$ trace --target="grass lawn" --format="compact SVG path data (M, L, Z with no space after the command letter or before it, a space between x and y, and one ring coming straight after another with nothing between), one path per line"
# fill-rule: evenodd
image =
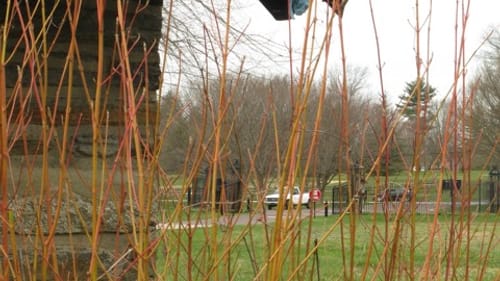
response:
M157 250L156 262L159 276L164 280L204 280L216 270L220 280L253 280L261 271L260 280L267 280L268 259L272 254L271 234L275 224L271 221L267 227L260 223L253 225L236 225L229 228L225 227L169 230L163 233L161 246ZM319 241L317 256L313 253L293 280L319 280L344 280L344 269L349 269L351 248L348 230L349 218L344 218L344 236L340 226L332 227L339 216L304 218L298 227L284 234L283 252L279 269L281 278L286 281L308 253L315 240ZM406 280L410 266L411 236L409 217L403 217L400 221L400 229L395 243L395 226L393 217L387 221L382 215L377 215L374 221L371 214L357 216L352 259L354 279L358 281L367 263L367 279L383 280L390 264L396 280ZM468 266L470 276L474 281L483 265L485 269L482 280L498 280L500 272L500 250L496 227L498 215L480 214L473 219L469 228L457 218L453 219L455 226L452 261L454 265L456 280L463 280ZM433 250L430 256L432 273L444 278L450 242L450 227L452 220L451 216L439 216L439 228L434 238ZM415 232L414 266L417 277L429 251L429 238L433 217L426 215L416 215ZM213 253L212 243L216 243L217 254ZM368 261L370 245L373 252ZM347 255L344 263L342 251ZM341 240L345 246L343 251Z

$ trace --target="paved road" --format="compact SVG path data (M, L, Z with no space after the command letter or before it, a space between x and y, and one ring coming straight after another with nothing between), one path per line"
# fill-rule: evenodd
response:
M276 219L277 212L274 208L273 210L265 210L265 216L262 212L256 213L254 212L250 213L246 212L237 214L228 214L223 216L219 216L217 224L222 225L239 224L241 225L250 223L254 224L265 223L273 223ZM173 229L195 227L207 227L213 224L210 219L204 219L206 220L192 221L191 223L187 222L183 222L182 224L176 223L158 223L156 226L157 229ZM301 216L303 219L311 214L309 209L302 209ZM323 209L316 209L316 216L324 216ZM288 212L284 210L283 216L287 216Z

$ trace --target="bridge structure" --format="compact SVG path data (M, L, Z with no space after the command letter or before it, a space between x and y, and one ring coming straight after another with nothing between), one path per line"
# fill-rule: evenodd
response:
M160 60L159 48L162 35L163 0L132 0L80 1L37 0L33 1L8 0L0 2L0 147L2 157L0 163L1 215L0 232L2 249L11 256L2 255L0 274L8 281L16 278L29 279L23 273L35 273L37 279L55 280L61 277L87 279L89 270L98 263L100 273L105 274L112 264L116 265L120 253L127 253L130 245L127 235L136 230L141 231L149 224L150 216L142 214L141 207L128 215L121 214L129 195L136 187L132 185L141 176L136 168L142 161L147 164L149 152L155 148L159 116ZM92 233L98 218L94 212L102 206L117 213L106 215L105 229L112 237L102 237L100 246L100 263L89 249L96 248ZM50 261L34 257L44 255L55 251L65 257ZM77 249L67 250L68 233L82 238L71 246ZM144 187L154 188L153 177L142 177ZM75 271L71 264L81 265L81 270ZM21 257L25 257L16 264L11 261ZM136 218L125 222L122 217ZM64 206L65 210L59 210L56 206ZM115 240L116 234L124 237ZM32 264L34 258L40 265ZM149 172L150 166L141 172Z

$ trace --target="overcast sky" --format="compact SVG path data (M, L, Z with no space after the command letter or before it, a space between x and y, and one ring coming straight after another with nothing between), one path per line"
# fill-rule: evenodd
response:
M415 54L415 33L412 26L415 22L415 0L373 0L373 5L381 50L385 90L393 102L397 102L397 96L401 94L406 82L416 79ZM452 82L454 69L455 31L455 16L457 0L437 0L433 2L432 14L430 21L431 26L429 46L432 60L429 70L430 77L429 83L436 88L441 97L448 92ZM376 49L373 27L368 0L350 0L345 10L343 21L347 61L350 65L362 67L366 67L370 74L370 88L375 93L380 93L380 85L378 81ZM279 22L274 20L258 0L245 1L244 7L234 13L236 21L241 25L248 25L248 32L260 34L271 39L279 45L288 46L289 25L287 21ZM466 56L470 56L479 46L485 35L493 29L500 28L500 0L471 0L470 17L466 29L466 37L467 41ZM297 16L291 22L292 45L295 50L300 50L305 28L306 15ZM427 35L428 28L426 24L421 35L422 60L426 61ZM273 64L273 66L265 65L266 60L261 62L263 71L276 68L286 72L289 66L284 59L281 66ZM324 25L324 15L327 8L326 3L318 2L319 9L318 26ZM423 22L429 11L428 6L430 1L420 1L420 17ZM339 46L333 46L331 51L336 54L329 63L333 69L339 62ZM334 29L333 41L338 42L338 28ZM469 68L473 71L473 64ZM286 53L282 55L286 58Z

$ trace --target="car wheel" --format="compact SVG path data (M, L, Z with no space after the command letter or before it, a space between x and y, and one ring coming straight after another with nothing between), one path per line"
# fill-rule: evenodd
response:
M272 210L272 205L267 205L267 209L270 210Z
M285 208L288 209L290 204L289 200L286 200L285 203Z
M308 200L307 204L306 205L307 208L310 209L312 208L312 204L311 200Z

